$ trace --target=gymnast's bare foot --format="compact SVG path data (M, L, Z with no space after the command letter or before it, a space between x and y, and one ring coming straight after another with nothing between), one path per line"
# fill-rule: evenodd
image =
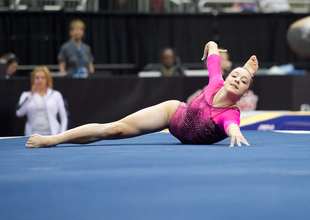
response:
M50 147L54 145L53 143L53 139L51 137L47 136L43 136L36 134L32 134L34 135L31 135L26 144L26 147L29 148L35 148L46 147Z
M249 70L251 74L254 74L257 70L259 66L258 65L258 61L256 56L254 55L252 55L249 60L248 60L244 66L245 68Z

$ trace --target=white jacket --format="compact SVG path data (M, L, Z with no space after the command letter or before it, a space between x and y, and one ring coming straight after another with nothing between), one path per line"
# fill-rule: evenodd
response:
M63 98L60 92L52 89L48 88L46 94L44 98L46 109L47 111L48 121L52 135L58 134L65 131L67 128L68 123L68 119ZM35 100L40 98L38 93L30 94L32 93L29 91L22 93L17 107L16 114L19 118L27 115L27 119L25 127L25 136L29 136L34 133L32 133L32 124L35 111ZM57 114L59 113L61 124L57 119Z

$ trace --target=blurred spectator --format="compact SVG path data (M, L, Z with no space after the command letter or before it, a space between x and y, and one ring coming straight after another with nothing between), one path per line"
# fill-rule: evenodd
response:
M70 23L69 32L71 39L67 42L62 45L60 51L58 55L59 67L59 72L67 72L68 76L86 78L89 73L94 73L94 67L93 63L94 59L91 52L91 48L86 44L82 42L82 40L84 33L86 27L84 22L79 19L75 19Z
M310 36L310 16L306 16L306 17L300 19L292 23L288 28L286 36L288 44L291 50L298 56L305 59L310 59L310 40L309 42Z
M15 54L11 53L7 53L0 57L1 69L1 78L10 79L15 77L14 73L17 71L17 66L18 68L19 62L20 62L18 58Z
M163 10L163 6L164 0L149 0L150 7L153 8L154 12L162 12Z
M137 9L137 0L118 0L116 5L115 6L116 9L122 11L136 11Z
M9 6L10 2L10 0L0 0L0 6Z
M136 11L138 6L138 1L136 0L118 0L118 9L122 11ZM164 0L149 0L149 8L154 12L162 12L163 10L163 6ZM148 0L144 0L146 1Z
M255 11L257 9L258 3L259 0L256 0L256 3L234 3L232 4L232 8L238 8L242 10L243 11Z
M180 65L180 60L175 50L171 48L168 47L163 49L160 54L160 63L156 64L149 64L142 70L145 71L159 71L161 74L161 76L167 76L165 77L175 76L179 76L184 75L184 72Z
M260 6L263 11L280 12L287 12L291 11L291 7L287 0L260 0Z
M25 127L25 136L30 136L31 134L54 135L63 132L67 129L68 120L67 113L64 100L60 92L52 89L53 87L53 81L50 72L48 68L44 66L37 66L31 74L31 91L24 91L21 95L16 110L16 116L21 117L27 115L27 119ZM60 119L60 124L58 119L58 115Z
M223 53L219 53L219 54L221 58L221 69L223 78L225 79L228 74L229 74L232 69L233 65L232 61L230 61L229 53L227 52ZM222 49L224 48L220 48L218 49Z

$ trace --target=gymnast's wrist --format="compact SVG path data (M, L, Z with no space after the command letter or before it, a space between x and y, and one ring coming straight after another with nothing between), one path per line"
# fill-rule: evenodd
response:
M218 47L217 43L216 43L213 41L209 41L208 45L209 49L212 48L217 49Z

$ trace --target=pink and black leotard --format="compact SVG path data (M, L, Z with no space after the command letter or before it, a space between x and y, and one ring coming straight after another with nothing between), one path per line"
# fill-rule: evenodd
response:
M223 86L224 81L221 74L220 63L220 56L216 54L212 54L207 59L207 66L209 73L209 84L195 99L191 101L189 105L183 102L179 106L172 118L169 125L169 129L170 133L184 143L193 144L212 144L220 141L228 137L227 132L228 126L233 123L239 125L240 123L240 110L236 107L228 107L222 108L212 107L212 103L215 95Z

